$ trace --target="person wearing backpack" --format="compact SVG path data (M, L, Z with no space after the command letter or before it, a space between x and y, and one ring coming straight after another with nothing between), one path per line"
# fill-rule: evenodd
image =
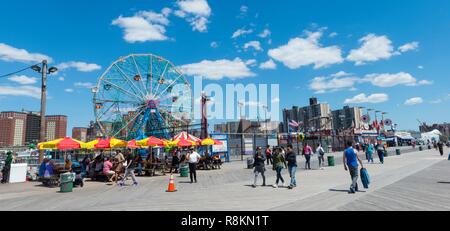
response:
M352 146L353 142L352 141L348 141L347 143L347 147L343 154L343 162L345 171L349 171L351 178L352 181L349 192L351 194L353 194L358 191L358 186L357 182L359 175L359 169L358 161L361 166L361 168L364 168L361 159L358 157L357 152Z
M288 189L292 189L297 186L296 181L296 174L297 164L296 155L293 151L293 147L292 144L288 144L287 146L286 155L286 160L288 163L288 169L290 176L291 180Z
M324 158L325 154L324 150L322 146L322 144L319 144L316 150L317 155L318 153L319 169L323 170L323 168L324 170L323 165L325 161Z
M278 185L281 180L282 183L282 187L285 187L285 182L283 178L281 173L284 167L288 168L287 167L285 159L282 153L280 148L276 148L274 149L273 160L273 170L275 170L277 174L276 182L273 186L274 188L278 188Z

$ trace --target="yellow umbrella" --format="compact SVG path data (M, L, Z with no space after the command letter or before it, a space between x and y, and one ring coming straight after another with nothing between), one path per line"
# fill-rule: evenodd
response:
M203 139L201 142L201 145L205 146L220 145L223 143L221 142L211 138L205 138L207 139Z

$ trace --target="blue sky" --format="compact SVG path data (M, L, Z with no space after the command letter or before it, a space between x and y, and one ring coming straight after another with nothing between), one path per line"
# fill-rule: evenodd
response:
M450 2L445 0L425 1L359 1L355 0L339 1L230 1L195 0L175 1L152 0L102 1L82 0L61 2L56 0L44 0L37 4L32 1L19 0L10 2L7 7L3 6L0 23L0 75L11 72L34 63L43 57L51 57L51 64L61 69L56 75L49 78L48 85L49 96L47 114L64 114L69 116L69 132L73 126L85 126L94 118L92 106L92 94L89 88L112 62L130 53L152 53L164 57L183 69L189 79L196 75L207 77L206 83L255 83L280 84L280 108L307 105L309 96L317 96L321 102L328 102L334 110L347 104L370 107L389 112L389 117L403 129L417 129L417 119L431 123L448 121L450 110L450 80L449 76L450 32ZM39 110L39 79L37 73L26 71L11 79L7 78L0 79L0 110Z

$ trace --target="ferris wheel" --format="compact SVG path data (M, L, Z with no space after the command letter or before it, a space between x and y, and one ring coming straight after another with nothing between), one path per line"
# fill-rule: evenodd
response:
M94 109L97 126L102 136L126 139L134 139L146 136L154 136L162 138L170 138L171 128L188 126L192 119L192 88L182 73L169 61L161 57L150 54L133 54L121 58L111 64L99 79L97 85L92 89Z

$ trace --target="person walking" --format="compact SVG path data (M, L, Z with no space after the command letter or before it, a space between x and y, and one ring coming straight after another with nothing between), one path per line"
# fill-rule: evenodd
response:
M325 160L324 161L325 152L322 146L322 144L319 144L316 150L316 152L318 156L319 165L319 169L323 170L324 169L323 167Z
M286 158L285 158L288 163L288 169L290 176L291 180L288 189L292 189L297 186L296 181L296 174L297 164L296 155L293 151L293 147L292 144L288 144L287 147L286 154Z
M170 168L170 173L172 173L172 169L174 169L174 173L178 173L178 171L180 160L178 156L177 151L175 150L172 155L171 167Z
M271 164L272 166L273 162L272 155L272 150L270 149L270 145L267 145L265 151L266 159L267 161L267 165Z
M304 155L306 160L305 165L305 169L311 170L310 162L311 158L312 153L313 155L313 151L311 147L307 144L305 145L304 146L303 151L303 155Z
M263 182L262 186L266 186L265 169L265 165L266 157L262 152L262 148L260 147L258 147L254 158L254 182L252 186L254 188L256 188L257 179L259 174L261 174L263 181Z
M358 161L361 166L361 168L363 168L363 164L360 158L358 157L357 152L352 146L352 141L348 141L347 143L347 147L343 154L343 159L344 167L345 171L349 171L350 173L352 183L351 184L349 192L351 194L353 194L358 191L358 186L357 182L359 174L359 168Z
M199 153L197 152L192 148L190 151L190 152L186 157L187 161L188 159L190 174L190 178L192 184L195 180L195 183L197 183L196 171L198 162L199 162L201 157Z
M366 152L366 158L368 162L368 163L372 163L372 164L374 163L373 159L373 155L374 147L372 143L370 143L367 145Z
M273 168L276 172L277 176L275 184L273 186L274 188L278 188L278 185L281 180L282 184L282 187L285 187L285 182L283 178L281 173L283 169L283 168L287 168L286 162L284 157L281 152L281 150L280 148L276 148L274 149L273 160Z
M443 156L444 155L443 148L444 145L442 141L439 141L437 144L437 146L439 150L441 156Z
M12 162L13 162L13 156L11 151L7 152L7 156L5 162L5 164L2 170L2 178L1 183L4 184L9 182L10 171Z
M381 164L384 164L384 153L386 150L384 146L384 144L383 146L380 140L376 146L377 153Z
M119 184L120 187L123 187L125 184L126 179L130 176L131 177L133 182L133 186L138 186L138 182L137 181L134 173L137 166L136 156L130 151L128 151L126 155L126 162L127 164L125 168L125 174Z

